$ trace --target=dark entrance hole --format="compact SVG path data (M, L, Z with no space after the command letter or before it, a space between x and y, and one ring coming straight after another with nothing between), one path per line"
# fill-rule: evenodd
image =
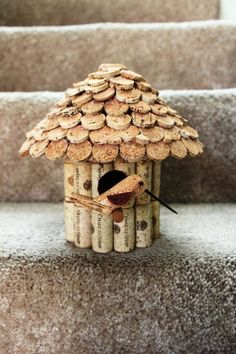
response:
M111 188L115 185L122 180L128 176L123 172L118 170L112 170L103 175L100 179L98 183L98 193L101 194L105 192Z

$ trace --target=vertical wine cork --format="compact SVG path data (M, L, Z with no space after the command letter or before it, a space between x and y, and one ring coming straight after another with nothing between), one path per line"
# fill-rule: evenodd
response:
M114 169L117 170L124 172L127 176L129 176L135 174L135 163L127 163L123 162L123 160L118 158L114 163ZM123 207L126 208L130 208L134 205L135 199L136 198L131 198L129 202Z
M103 214L93 210L92 213L92 249L97 252L102 253L106 253L112 251L113 247L113 224L112 217ZM98 196L98 183L101 177L106 173L112 170L114 168L110 162L109 164L92 164L92 197L94 198Z
M161 173L161 162L154 162L153 165L152 182L152 193L157 196L159 196L160 192Z
M87 162L81 162L74 165L74 188L76 193L83 195L91 197L92 195L92 191L91 172L91 163Z
M138 248L142 248L149 247L152 243L152 211L151 204L146 204L148 205L136 206L136 247Z
M70 242L74 242L74 205L75 204L71 203L64 202L64 210L65 228L65 236L66 240Z
M74 232L74 242L77 247L82 248L91 248L92 244L92 235L91 214L91 210L88 208L82 207L75 205L74 208L74 223L75 227Z
M147 185L147 189L150 190L152 189L152 164L153 164L151 160L145 160L147 161L138 162L136 165L136 171L137 175L142 176L145 181ZM147 193L143 193L137 197L136 200L136 204L138 205L142 205L149 204L150 202L150 197Z
M153 239L155 239L159 237L160 233L160 203L156 201L152 201L154 202L151 202L152 208L152 235Z
M75 204L71 203L64 202L64 210L65 230L65 239L70 242L74 242L74 205ZM73 174L74 170L74 165L68 162L64 162L64 188L65 196L70 197L71 197L73 192L74 192L74 178Z
M92 197L94 198L98 196L98 183L101 177L106 173L112 170L113 168L112 164L110 163L106 164L92 164Z
M134 249L135 241L135 228L134 215L134 211L133 207L128 209L123 209L123 214L124 218L122 222L118 223L114 222L113 230L114 234L114 250L118 252L128 252Z
M92 213L92 249L96 252L103 253L107 253L113 250L113 223L112 218L109 214L109 216L105 215L93 210Z
M92 245L92 238L91 215L91 209L76 205L74 207L74 242L77 247L82 248L90 248ZM91 163L87 162L81 162L74 165L74 189L76 193L87 196L91 197L92 192L91 179Z
M74 165L70 163L65 162L64 165L64 186L65 196L66 196L70 197L74 191Z

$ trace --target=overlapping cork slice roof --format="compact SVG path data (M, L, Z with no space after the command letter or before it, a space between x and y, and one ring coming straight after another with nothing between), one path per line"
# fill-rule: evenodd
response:
M46 116L30 131L26 134L27 138L20 150L21 157L29 155L35 158L44 155L50 160L67 159L74 163L81 161L88 161L96 163L109 163L121 157L126 162L137 162L148 158L152 160L161 161L170 156L181 159L188 155L196 156L202 153L203 146L198 139L198 132L188 125L188 121L176 111L168 106L165 100L159 97L159 93L139 74L129 70L122 64L101 64L96 72L91 72L85 80L74 83L72 88L67 89L64 98L58 102Z

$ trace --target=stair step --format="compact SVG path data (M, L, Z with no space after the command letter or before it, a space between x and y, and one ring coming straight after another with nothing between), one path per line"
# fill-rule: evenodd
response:
M161 24L98 24L60 27L20 27L0 28L0 48L1 56L0 75L2 79L0 85L0 91L24 91L45 90L60 91L68 87L75 81L81 79L103 62L121 62L141 73L155 86L160 89L194 89L227 88L236 86L236 63L234 54L236 49L236 24L232 24L225 21L205 21L203 22L169 23Z
M160 94L166 98L171 105L188 118L192 125L198 129L202 140L205 145L205 153L197 158L180 160L168 159L163 163L162 176L162 186L161 190L163 198L171 202L236 202L236 172L235 168L236 150L233 142L235 138L234 134L236 127L236 89L224 89L226 90L180 91L164 91ZM61 162L51 162L43 158L36 160L30 158L20 159L16 153L24 139L25 132L33 127L44 115L54 103L62 97L62 93L48 92L35 92L33 93L0 93L0 112L1 118L0 122L1 138L2 142L1 147L0 192L0 200L5 201L59 201L63 199L63 167Z
M63 237L63 205L47 204L2 204L0 208L1 227L0 232L1 247L0 252L0 329L1 353L53 353L61 354L122 353L165 353L218 354L235 352L235 308L233 296L235 292L235 253L236 205L174 205L179 212L178 216L174 216L166 210L161 211L161 227L162 235L151 248L135 251L129 254L121 254L113 253L106 255L97 254L89 250L79 250L64 242Z
M57 0L38 2L33 2L29 0L11 0L11 3L3 0L0 6L0 26L24 26L65 25L100 22L153 22L188 21L213 19L218 17L219 0L165 0L146 0L145 2L141 0L117 0L112 2L104 0L95 1L87 0L82 0L76 1L72 0L62 1L64 0L55 1Z

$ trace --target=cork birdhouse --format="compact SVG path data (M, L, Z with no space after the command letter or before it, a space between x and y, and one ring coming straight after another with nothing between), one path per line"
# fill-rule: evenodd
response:
M112 251L127 252L137 248L149 247L159 234L160 219L159 215L160 207L158 202L145 192L146 189L158 197L160 189L161 162L169 156L183 160L187 155L196 156L202 153L203 147L198 138L198 132L189 126L187 120L175 110L169 107L166 101L160 97L158 91L149 84L141 75L129 70L122 64L101 64L97 71L91 73L82 81L74 83L72 88L66 90L65 95L37 125L26 134L27 138L20 150L21 156L31 155L34 159L43 156L51 160L61 159L64 164L64 181L65 199L64 203L66 240L73 242L78 248L92 248L95 252L106 253Z

